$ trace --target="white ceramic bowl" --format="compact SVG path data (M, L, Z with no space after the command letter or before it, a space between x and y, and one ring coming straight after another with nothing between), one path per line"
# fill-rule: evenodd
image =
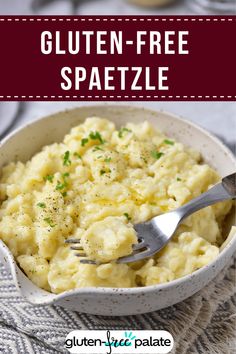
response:
M119 126L124 124L128 121L139 122L147 120L170 136L200 151L209 164L218 170L219 174L224 176L236 170L235 160L231 152L217 139L201 128L192 123L165 112L156 112L145 109L123 106L100 106L83 107L56 114L36 121L12 133L0 145L0 167L16 158L25 161L41 149L44 145L61 141L66 132L72 127L81 122L87 117L94 115L110 119ZM82 312L103 315L124 315L144 313L163 308L181 301L197 292L219 273L232 256L236 249L236 234L234 230L231 234L229 242L221 251L217 259L210 264L196 271L192 274L168 283L140 288L84 288L66 292L59 295L49 293L35 286L18 267L7 247L0 240L0 258L12 274L16 285L20 293L33 304L55 304ZM227 226L232 226L232 219Z

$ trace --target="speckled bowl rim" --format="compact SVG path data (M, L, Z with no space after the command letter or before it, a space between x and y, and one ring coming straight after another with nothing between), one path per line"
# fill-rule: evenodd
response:
M208 264L191 273L176 279L169 282L140 287L124 288L102 287L88 287L73 289L57 294L43 290L37 287L40 290L44 291L45 295L51 295L53 298L43 301L43 305L51 304L68 296L75 295L79 295L94 294L94 293L110 295L115 294L126 294L131 295L133 294L158 292L170 288L175 287L197 277L208 269L214 267L217 262L221 259L236 240L236 232L228 243L214 260ZM115 109L135 109L142 110L157 114L159 112L167 115L187 125L191 128L198 130L202 134L208 137L216 143L224 153L232 159L232 163L236 166L236 162L235 157L228 147L223 144L218 138L197 124L182 117L164 110L154 110L139 106L104 104L90 105L75 107L61 111L36 119L32 122L24 124L13 131L4 138L0 143L0 148L12 138L16 136L20 132L25 129L32 126L38 122L51 118L51 119L61 113L66 113L69 111L77 109L93 109L97 107L102 107L106 108L111 107ZM14 266L12 270L14 280L20 293L22 292L17 276L18 270L22 272L8 247L1 240L0 245L1 248L1 242L7 250ZM34 285L32 281L32 285Z

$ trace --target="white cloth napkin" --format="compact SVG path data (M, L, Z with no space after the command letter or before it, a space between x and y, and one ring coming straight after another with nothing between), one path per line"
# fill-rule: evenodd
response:
M153 330L158 329L168 330L174 337L175 345L170 354L235 354L235 324L236 302L235 281L236 263L234 262L220 273L217 278L194 296L178 304L162 310L143 315L116 317L108 317L88 315L70 311L58 306L33 306L20 297L16 290L11 277L0 262L0 354L16 353L29 354L45 354L68 353L64 347L64 342L68 333L73 330L87 330L105 329L134 330L140 329Z

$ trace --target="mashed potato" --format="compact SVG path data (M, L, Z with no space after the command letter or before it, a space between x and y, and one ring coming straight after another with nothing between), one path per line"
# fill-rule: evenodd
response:
M40 287L56 293L80 287L94 286L113 287L126 287L143 286L167 282L190 273L212 261L219 254L219 247L223 241L221 226L225 216L233 204L229 201L205 208L187 218L177 231L170 243L153 258L130 264L116 264L115 259L132 253L132 245L137 242L137 236L132 224L146 221L152 217L177 208L205 191L219 181L219 176L211 167L202 163L200 154L154 129L148 122L137 124L128 123L118 131L112 122L102 118L93 117L71 130L62 143L46 146L28 162L11 163L3 168L0 181L0 237L8 246L22 269L33 282ZM70 238L78 238L89 258L104 263L99 265L81 264L76 254L64 241Z

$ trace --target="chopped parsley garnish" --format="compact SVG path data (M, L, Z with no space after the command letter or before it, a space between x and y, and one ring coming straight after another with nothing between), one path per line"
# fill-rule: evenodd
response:
M156 159L158 159L156 160L161 159L159 158L165 154L162 152L155 151L151 151L151 156Z
M108 163L111 162L111 157L107 158L106 159L105 157L104 162Z
M63 197L66 197L67 196L67 192L66 191L61 193Z
M122 138L125 132L132 132L130 129L123 127L118 131L118 137L121 138Z
M54 222L50 219L52 218L47 217L49 218L44 218L44 221L49 224L50 227L54 227L57 225L52 223Z
M181 178L177 177L177 181L181 181Z
M38 204L37 202L37 206L41 208L46 208L46 204L41 202L39 202Z
M127 219L129 222L131 219L131 218L129 214L128 213L124 213L124 215Z
M63 178L69 177L71 175L69 173L65 173L61 176L63 176Z
M63 156L63 164L64 166L68 166L71 165L70 155L70 151L66 151L64 155Z
M85 146L88 142L89 141L88 138L83 138L81 141L81 146Z
M98 131L94 132L90 132L89 137L93 140L99 140L101 144L104 144L104 141L101 135Z
M165 138L164 143L170 145L174 145L174 141L173 141L166 139Z
M60 190L64 189L67 185L67 183L65 182L63 183L59 181L57 181L56 190Z
M81 159L82 159L81 155L79 153L75 152L74 153L73 155L78 158Z
M49 181L51 184L53 182L54 176L55 175L48 175L44 177L44 181Z
M97 150L101 151L105 151L99 146L95 146L93 150L93 152L95 151L99 151Z
M62 190L68 186L67 178L71 175L67 172L63 174L62 173L63 182L59 181L57 181L56 190L60 190L58 191Z

